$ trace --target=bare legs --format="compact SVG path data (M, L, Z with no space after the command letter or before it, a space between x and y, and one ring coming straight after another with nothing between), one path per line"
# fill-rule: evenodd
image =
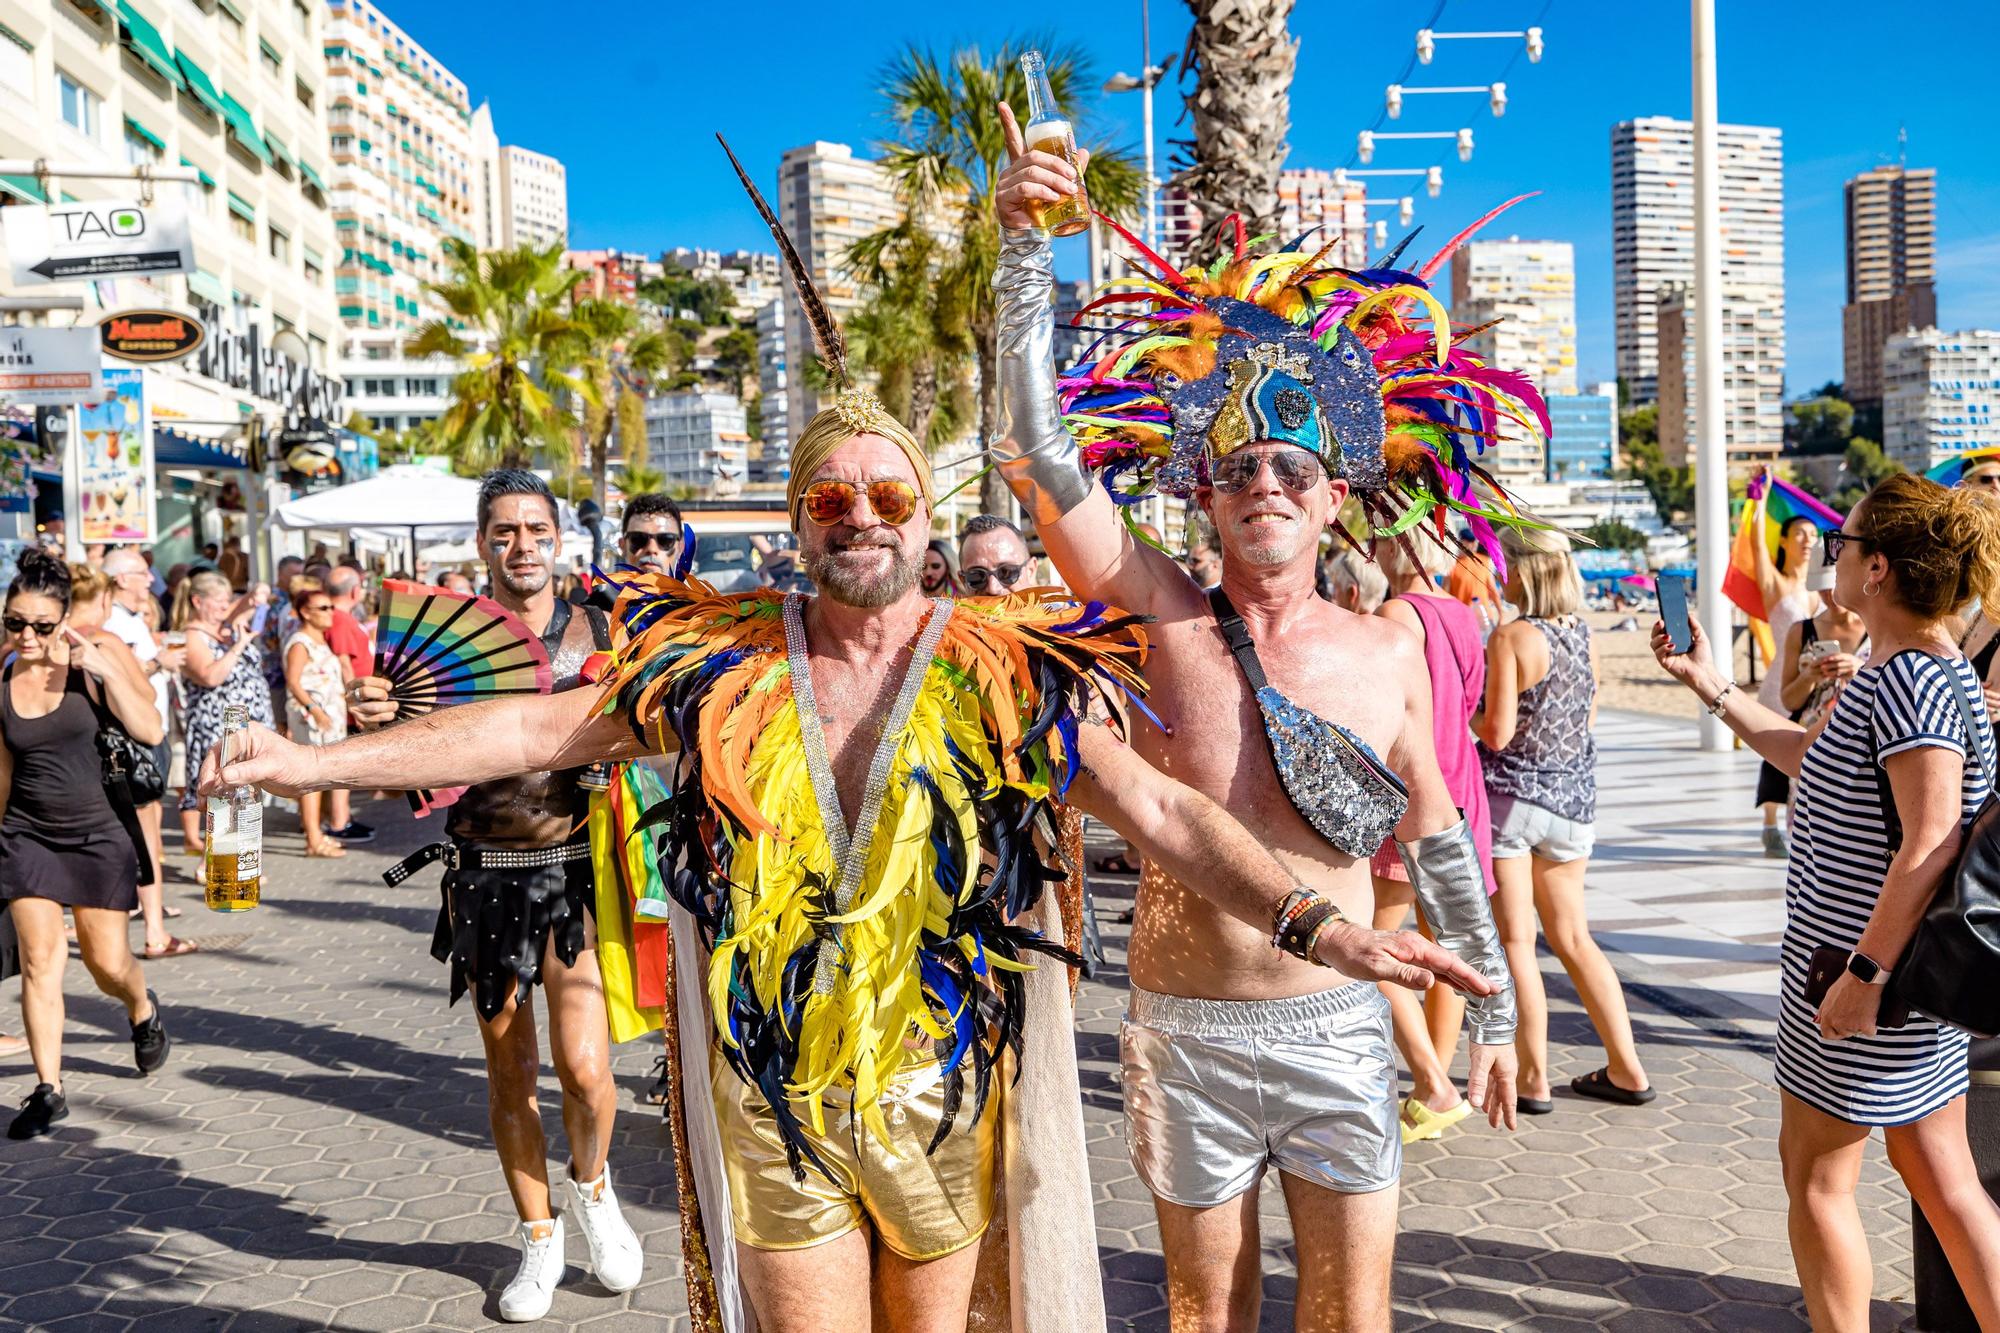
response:
M329 838L322 825L321 811L328 798L327 794L309 792L300 797L300 814L307 854L311 856L334 857L345 855L345 850L337 839Z
M573 1178L592 1181L602 1174L616 1101L608 1060L608 1026L592 938L573 967L564 966L551 943L545 951L543 975L549 1003L552 1058L563 1093L563 1113L571 1149ZM488 1072L489 1118L507 1186L522 1221L546 1220L552 1216L546 1162L546 1145L537 1097L540 1063L532 999L523 1005L512 997L495 1019L480 1021Z
M1431 1111L1447 1112L1461 1100L1458 1090L1449 1078L1447 1061L1435 1050L1433 1030L1427 1021L1426 1005L1444 988L1435 988L1423 999L1403 987L1384 984L1380 988L1389 1002L1395 1044L1412 1076L1411 1096ZM1375 895L1374 929L1401 930L1415 896L1410 883L1376 876L1373 880Z
M1518 1010L1516 1045L1519 1062L1518 1097L1546 1102L1550 1096L1547 1055L1547 1006L1545 990L1536 953L1537 923L1534 907L1534 889L1529 857L1495 857L1492 864L1497 888L1491 902L1516 993Z
M1535 907L1550 945L1577 991L1606 1054L1610 1078L1615 1085L1632 1092L1650 1086L1639 1059L1619 978L1591 935L1584 904L1584 882L1588 859L1557 863L1530 856ZM1543 1050L1546 1046L1546 1008L1544 1004Z
M1299 1289L1295 1320L1298 1330L1340 1330L1344 1333L1386 1333L1390 1326L1390 1284L1398 1190L1394 1187L1367 1194L1341 1194L1283 1173L1280 1177L1298 1250ZM1233 1199L1213 1207L1198 1210L1155 1198L1167 1268L1171 1333L1249 1333L1258 1327L1261 1304L1261 1251L1255 1187Z
M327 826L332 829L345 829L351 821L351 811L350 794L346 789L337 789L326 792Z
M18 937L22 977L22 1004L24 1023L38 1080L62 1090L62 1046L65 1009L62 981L68 955L61 905L44 899L13 899L8 906ZM151 1016L140 962L132 956L128 941L129 919L123 910L72 908L82 958L99 990L124 1005L129 1021L135 1024Z
M741 1277L763 1333L820 1333L824 1330L886 1328L898 1333L963 1333L980 1249L978 1241L939 1259L913 1261L872 1242L866 1226L819 1245L797 1250L762 1250L738 1244Z
M154 869L154 878L150 883L139 885L138 893L144 924L144 948L154 952L165 950L170 944L170 935L165 924L164 907L164 857L161 832L162 824L162 811L160 802L152 802L135 809Z

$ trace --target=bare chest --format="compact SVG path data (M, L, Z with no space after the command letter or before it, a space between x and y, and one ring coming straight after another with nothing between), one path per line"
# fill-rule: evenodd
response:
M865 803L868 785L911 663L912 653L905 647L888 662L875 666L813 660L809 703L795 687L795 697L801 708L801 727L818 726L843 817L850 829Z

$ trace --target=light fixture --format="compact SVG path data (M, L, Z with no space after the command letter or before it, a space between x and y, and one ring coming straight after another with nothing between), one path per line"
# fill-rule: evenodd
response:
M1543 30L1540 26L1531 26L1525 31L1526 51L1530 63L1539 63L1544 51Z
M1390 84L1386 90L1386 113L1390 119L1398 119L1401 113L1403 88L1401 84Z
M1358 144L1357 148L1359 159L1363 164L1371 163L1374 155L1375 143L1375 136L1372 131L1364 130L1357 133Z
M1504 116L1507 104L1506 84L1502 82L1494 82L1490 88L1490 108L1493 115L1497 118Z
M1442 170L1440 166L1432 165L1426 172L1426 187L1429 197L1436 198L1440 195L1442 184Z
M1405 196L1399 200L1398 214L1399 224L1406 227L1411 224L1414 214L1414 206L1413 197Z
M1469 162L1472 157L1474 148L1473 131L1469 128L1462 128L1457 133L1457 149L1460 162Z
M1416 52L1419 63L1426 65L1431 63L1435 53L1435 44L1432 28L1419 29L1416 35Z

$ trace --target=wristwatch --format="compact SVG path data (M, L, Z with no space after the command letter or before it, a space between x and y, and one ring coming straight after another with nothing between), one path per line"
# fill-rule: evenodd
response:
M1846 971L1863 983L1874 985L1886 984L1890 977L1890 971L1862 953L1857 951L1850 954L1846 967Z

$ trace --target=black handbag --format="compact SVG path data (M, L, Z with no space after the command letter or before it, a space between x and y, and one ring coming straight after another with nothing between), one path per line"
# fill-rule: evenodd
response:
M96 740L102 764L102 779L106 795L136 854L138 885L150 884L158 874L136 812L137 806L162 799L166 784L151 751L134 740L102 700L92 696L86 682L83 692L98 721Z
M1953 868L1936 891L1911 942L1893 972L1889 986L1911 1010L1981 1038L2000 1035L2000 988L1991 983L2000 973L2000 806L1989 770L1989 793L1965 831ZM1987 767L1980 739L1988 732L1980 724L1971 699L1949 662L1946 671L1968 740L1967 762ZM1891 853L1901 844L1901 832L1886 774L1879 764L1874 767L1888 817Z

